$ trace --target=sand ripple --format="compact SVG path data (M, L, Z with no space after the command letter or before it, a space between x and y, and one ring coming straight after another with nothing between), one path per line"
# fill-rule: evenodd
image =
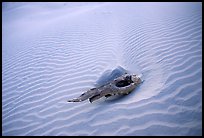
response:
M201 3L175 4L168 4L163 7L159 4L147 5L140 3L126 3L122 4L110 3L104 4L94 4L94 8L75 13L73 10L73 16L63 16L56 19L50 19L51 23L47 22L36 30L23 38L19 36L8 39L6 28L3 32L3 55L2 80L2 131L3 135L202 135L202 32L202 22ZM95 82L105 70L112 69L118 66L121 66L136 73L143 73L145 81L137 90L126 97L114 100L102 100L91 104L87 101L80 103L67 103L66 100L78 96L83 92L93 87ZM8 48L15 44L13 51ZM39 15L40 20L44 15Z

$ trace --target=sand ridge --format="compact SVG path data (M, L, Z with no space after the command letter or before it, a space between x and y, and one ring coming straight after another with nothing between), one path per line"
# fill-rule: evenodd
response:
M39 3L33 7L29 4L18 8L3 9L3 17L2 78L2 134L5 135L202 135L202 26L202 10L201 3L101 3L74 5L71 10L67 8L70 4L66 5L58 3L52 12L52 3L42 4ZM78 96L82 93L91 88L104 71L115 68L121 66L132 72L144 75L145 82L132 93L122 98L110 100L103 99L91 104L87 101L80 103L66 103L67 99L71 99ZM37 13L30 19L28 15L36 10L43 10ZM45 20L42 20L45 15L49 17ZM58 11L57 6L64 7ZM11 26L13 30L8 30ZM11 14L15 12L19 14ZM33 20L34 24L30 24Z

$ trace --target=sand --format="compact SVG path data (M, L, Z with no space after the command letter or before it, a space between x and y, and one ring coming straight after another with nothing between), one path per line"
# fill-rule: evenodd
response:
M86 135L197 135L202 135L202 14L202 3L3 3L2 24L2 112L2 135ZM118 65L136 74L143 74L144 82L137 89L127 96L117 99L101 99L90 104L88 100L80 103L67 103L67 100L78 96L87 90L94 87L96 82L105 71L116 69Z

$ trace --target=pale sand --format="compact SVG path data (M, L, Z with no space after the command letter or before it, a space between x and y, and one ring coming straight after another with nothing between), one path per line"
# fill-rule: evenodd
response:
M3 3L2 41L3 39L2 53L2 134L5 135L202 135L202 47L202 7L201 3L77 3L59 3L55 4L51 3L16 3L16 6L9 3ZM78 96L87 90L93 87L98 78L107 70L112 70L118 66L121 66L130 71L138 74L142 73L145 80L143 84L132 93L124 97L117 99L101 99L91 104L88 100L80 103L67 103L67 100Z

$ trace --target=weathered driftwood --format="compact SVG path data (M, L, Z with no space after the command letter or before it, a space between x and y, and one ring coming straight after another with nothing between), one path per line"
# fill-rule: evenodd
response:
M141 83L141 79L140 77L136 75L125 74L104 85L96 88L93 88L82 94L77 98L70 100L67 101L70 102L80 102L89 99L89 100L91 103L96 100L104 96L107 97L114 95L126 95L133 91L136 87L137 86Z

